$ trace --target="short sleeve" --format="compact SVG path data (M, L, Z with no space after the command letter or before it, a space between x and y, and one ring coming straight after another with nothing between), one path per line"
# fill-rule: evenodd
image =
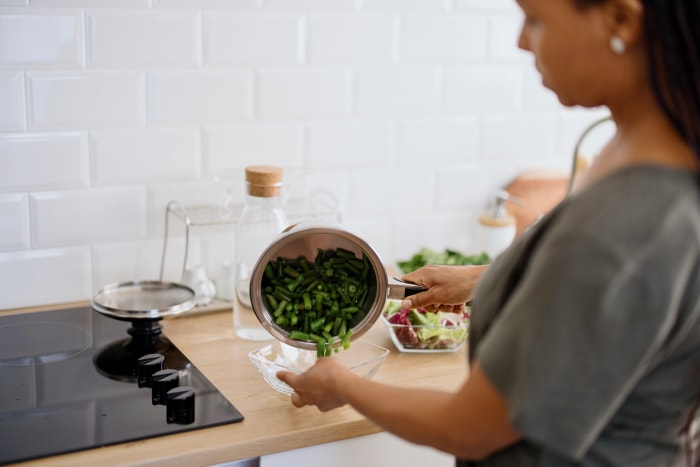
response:
M645 371L672 324L672 319L667 312L672 286L668 284L678 266L670 264L663 245L649 245L632 252L615 247L600 237L584 238L586 234L569 231L548 240L534 252L518 283L496 319L476 349L476 357L488 377L507 400L513 425L527 438L552 451L570 458L580 459L600 434ZM670 271L666 282L660 284L659 277L664 277L664 267ZM652 265L654 275L644 271Z

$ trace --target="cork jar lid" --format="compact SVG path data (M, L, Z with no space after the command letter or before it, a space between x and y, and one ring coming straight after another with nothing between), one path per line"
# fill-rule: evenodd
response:
M279 167L264 165L254 165L245 168L245 175L248 186L248 193L253 196L264 197L271 197L278 196L282 185L283 169Z

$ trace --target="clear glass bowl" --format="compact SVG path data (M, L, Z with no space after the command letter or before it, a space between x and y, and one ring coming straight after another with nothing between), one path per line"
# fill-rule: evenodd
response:
M450 325L440 326L393 324L382 314L381 319L387 328L390 336L396 348L402 352L427 353L453 352L461 348L466 341L468 336L469 323L467 319L459 325Z
M285 370L302 373L312 366L317 358L316 350L307 350L294 347L279 341L275 341L250 351L248 356L264 379L273 389L288 395L293 392L291 388L276 377L276 373L280 370ZM348 349L340 350L332 355L354 372L354 373L369 379L377 373L390 350L364 341L353 341Z

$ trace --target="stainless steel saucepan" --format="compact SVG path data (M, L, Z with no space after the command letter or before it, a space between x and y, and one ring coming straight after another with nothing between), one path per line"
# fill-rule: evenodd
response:
M379 256L371 246L359 237L342 228L335 226L297 224L289 227L274 240L260 256L252 272L250 280L250 294L252 307L257 318L265 329L276 339L292 346L311 350L316 349L317 343L289 338L289 331L276 323L273 314L274 310L269 310L264 299L262 286L265 268L269 262L282 258L294 259L304 255L312 263L319 249L324 250L343 248L352 252L360 259L364 256L368 259L371 269L367 277L368 292L360 312L364 317L353 327L351 340L359 338L374 324L381 314L387 299L401 300L410 295L426 290L424 287L388 276L387 272ZM333 346L339 346L340 338L335 336Z

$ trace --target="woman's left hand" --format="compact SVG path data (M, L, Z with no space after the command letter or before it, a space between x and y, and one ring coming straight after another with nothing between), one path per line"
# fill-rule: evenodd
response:
M343 406L346 402L342 397L338 388L343 384L341 380L355 377L350 371L339 363L332 357L324 357L318 359L314 365L303 374L298 374L287 371L278 371L277 377L292 388L294 392L291 397L292 404L297 407L302 407L308 405L314 405L324 412Z

